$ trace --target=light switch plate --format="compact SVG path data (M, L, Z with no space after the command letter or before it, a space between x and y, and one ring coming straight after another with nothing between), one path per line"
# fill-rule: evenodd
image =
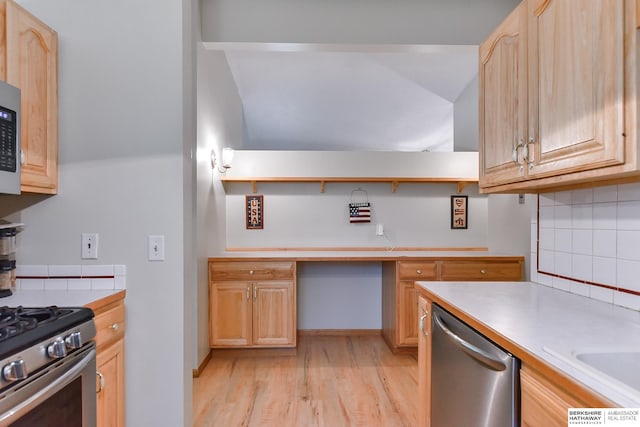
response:
M165 261L165 235L148 235L148 261Z
M82 233L81 238L81 259L98 259L98 233Z

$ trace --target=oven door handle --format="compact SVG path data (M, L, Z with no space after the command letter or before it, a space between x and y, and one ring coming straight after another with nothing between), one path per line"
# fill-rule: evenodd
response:
M48 385L8 411L0 415L0 425L7 425L17 420L44 401L50 397L73 380L96 356L96 349L91 349L85 356L70 369Z

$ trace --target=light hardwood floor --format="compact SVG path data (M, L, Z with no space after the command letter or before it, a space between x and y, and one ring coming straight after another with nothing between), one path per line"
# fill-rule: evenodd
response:
M335 337L319 336L300 336L296 356L213 357L200 376L193 381L193 395L194 427L209 426L285 426L296 427L319 426L329 427L350 426L384 427L415 426L417 422L417 359L413 356L392 354L380 336Z

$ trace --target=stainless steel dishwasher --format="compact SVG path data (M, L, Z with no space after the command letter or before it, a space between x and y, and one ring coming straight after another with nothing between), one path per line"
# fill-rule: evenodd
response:
M432 317L431 396L431 427L519 427L519 360L434 303Z

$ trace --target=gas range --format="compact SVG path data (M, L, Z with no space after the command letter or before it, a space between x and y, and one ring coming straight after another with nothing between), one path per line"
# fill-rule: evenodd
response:
M45 367L73 354L77 350L93 340L96 334L92 310L82 307L74 307L70 308L53 306L47 307L6 307L0 307L0 393L12 384L25 379Z

